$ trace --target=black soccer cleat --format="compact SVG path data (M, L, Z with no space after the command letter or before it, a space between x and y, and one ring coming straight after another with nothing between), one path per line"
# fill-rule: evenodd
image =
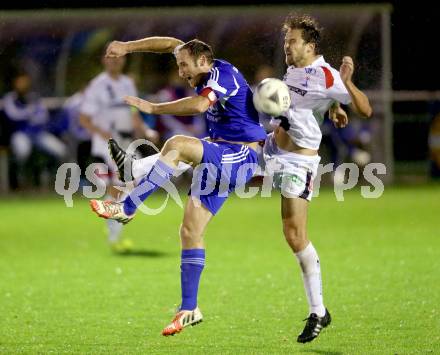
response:
M108 142L108 147L111 157L117 166L119 179L124 182L133 181L134 179L132 172L132 162L134 157L126 153L118 144L114 139L110 138ZM128 169L127 173L125 173L125 169Z
M320 333L322 329L328 326L331 322L331 318L330 314L327 309L323 317L318 317L317 314L313 313L307 318L306 317L307 322L303 331L297 338L297 342L302 343L306 343L311 341L317 337Z

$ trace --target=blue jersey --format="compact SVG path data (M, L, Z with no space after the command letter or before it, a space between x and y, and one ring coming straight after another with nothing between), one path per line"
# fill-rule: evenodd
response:
M266 132L260 123L258 114L253 104L251 89L241 73L231 64L223 60L216 59L212 68L204 80L196 89L197 94L207 96L213 104L209 108L205 114L209 135L213 139L221 138L225 140L239 142L252 142L264 140L266 137Z

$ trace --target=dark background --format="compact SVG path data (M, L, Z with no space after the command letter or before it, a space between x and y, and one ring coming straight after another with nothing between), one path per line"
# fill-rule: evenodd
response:
M240 1L233 4L223 1L209 1L209 5L207 5L207 1L141 1L137 0L119 1L112 0L108 1L93 0L89 1L60 1L50 0L17 5L17 3L1 4L0 8L7 9L33 9L56 8L99 8L110 7L114 8L123 7L184 6L233 6L239 4L239 6L258 6L280 4L293 5L340 4L361 4L388 3L392 5L392 50L393 90L438 90L440 86L440 70L426 68L427 66L435 63L437 58L434 52L439 44L438 35L440 31L438 23L438 11L434 2L429 3L418 1L416 6L414 2L394 1L364 1L360 2L342 1L321 1L314 3L286 1Z
M392 80L393 90L440 90L440 64L436 53L439 46L438 35L440 31L438 23L438 16L437 4L420 1L414 2L392 1L321 1L317 2L271 1L240 1L233 3L215 0L209 2L205 1L141 1L137 0L117 1L113 0L107 1L90 0L64 1L49 0L22 4L11 2L7 4L1 4L0 8L11 10L25 9L29 10L83 8L95 9L100 8L159 7L187 6L189 12L191 6L238 6L247 7L271 5L290 5L301 6L338 4L353 5L353 11L361 11L361 6L357 10L356 5L375 4L390 4L392 8L391 14L392 54ZM421 162L420 171L425 172L427 159L429 155L428 146L428 136L431 120L440 109L439 102L418 101L414 102L393 102L393 154L396 161L405 162L402 166L406 172L408 161Z

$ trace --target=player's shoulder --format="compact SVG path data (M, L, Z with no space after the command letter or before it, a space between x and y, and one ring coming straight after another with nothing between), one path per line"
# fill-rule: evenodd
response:
M236 67L230 63L224 60L220 59L215 59L214 65L211 70L209 79L222 84L227 85L235 85L235 82L241 82L242 75Z
M126 83L132 85L134 85L134 79L129 76L125 74L122 74L121 77L121 82Z
M234 65L227 61L222 59L215 59L214 65L212 69L215 69L217 72L227 74L239 74L239 71Z
M99 74L90 81L88 87L91 88L99 87L105 85L109 82L110 79L107 73L105 72L103 72Z
M214 59L214 64L213 68L216 68L220 70L231 70L232 64L227 61L223 59Z
M3 97L2 100L5 101L12 101L16 99L17 98L17 94L13 91L9 91L11 92L7 92Z
M333 74L339 72L334 68L327 62L325 60L323 56L321 56L313 62L309 67L305 67L308 68L315 69L317 75L324 76L326 71L328 70L329 71Z
M325 61L324 57L320 56L310 67L311 69L315 71L315 75L317 75L322 81L326 88L331 88L329 87L333 86L334 82L339 79L340 75L338 70L334 68L328 63ZM307 67L306 70L307 72Z

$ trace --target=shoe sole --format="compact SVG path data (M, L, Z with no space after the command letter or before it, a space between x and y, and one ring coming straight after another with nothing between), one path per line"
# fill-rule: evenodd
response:
M182 329L178 330L171 334L161 334L164 336L173 336L183 331L184 328L189 327L187 326L192 326L192 327L197 325L201 323L204 320L202 319L199 320L191 324L182 328Z

